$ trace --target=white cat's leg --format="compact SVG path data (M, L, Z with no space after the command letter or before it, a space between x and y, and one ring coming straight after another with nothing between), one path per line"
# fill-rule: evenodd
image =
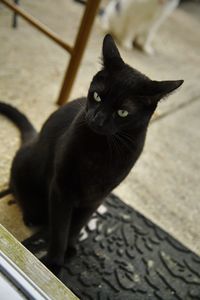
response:
M110 26L109 17L105 10L102 9L99 15L98 16L97 20L99 25L100 25L101 29L105 32L108 32L110 30Z
M134 43L136 47L140 49L146 53L150 55L153 55L155 52L152 46L152 42L154 35L154 33L153 32L145 31L145 32L138 34L136 39Z
M179 2L179 0L172 0L165 4L161 11L157 15L153 21L153 22L150 23L142 33L138 35L136 41L136 45L140 47L143 51L151 55L155 52L152 46L152 43L155 36L158 30L163 23L172 12L177 6Z
M134 49L133 48L133 44L135 37L136 34L132 27L130 27L126 28L126 31L121 34L121 43L123 47L124 48L128 50Z
M142 49L142 50L148 54L153 55L155 52L154 47L153 49L152 43L157 32L159 28L163 22L165 18L163 18L164 16L158 14L156 18L152 21L146 24L146 25L142 32L138 35L137 36L136 41L136 45Z
M129 50L133 49L133 38L129 36L127 36L123 38L121 42L123 48L127 50Z
M145 33L143 42L142 47L143 51L150 55L153 55L155 52L154 47L153 49L152 43L156 33L159 26L156 25L158 24L155 24L151 27L150 27L149 31L148 31Z

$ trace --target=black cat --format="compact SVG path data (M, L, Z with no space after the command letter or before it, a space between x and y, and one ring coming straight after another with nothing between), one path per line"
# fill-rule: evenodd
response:
M22 146L13 160L10 178L10 189L23 210L24 223L36 225L49 224L49 242L48 253L44 260L46 264L53 272L57 272L64 261L64 257L67 249L75 244L81 228L85 225L92 214L102 202L105 197L126 177L140 155L143 149L147 128L151 117L156 108L158 101L179 87L183 82L182 80L174 81L153 81L128 65L124 63L111 36L107 35L104 39L103 46L103 68L94 77L90 86L87 98L78 99L63 106L50 116L38 134L25 116L9 105L0 102L0 111L12 120L21 129L22 139Z

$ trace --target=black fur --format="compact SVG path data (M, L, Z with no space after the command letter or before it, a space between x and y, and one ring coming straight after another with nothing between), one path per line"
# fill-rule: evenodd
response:
M1 102L0 105L0 112L6 116L11 120L12 120L15 125L20 129L21 135L21 140L22 144L27 143L25 142L29 140L32 138L36 135L36 131L25 115L13 108L11 105Z
M0 198L2 198L11 193L11 189L7 188L9 189L7 189L0 191Z
M78 99L67 104L52 114L43 126L40 133L36 135L33 128L24 116L9 106L2 108L4 104L0 104L0 111L8 116L18 125L22 132L22 137L27 132L32 132L29 139L20 149L14 158L11 170L10 185L14 195L22 209L25 222L29 224L41 225L48 223L50 238L47 257L43 260L52 271L57 272L64 261L64 257L67 249L75 244L80 230L104 199L128 174L140 155L144 145L146 133L149 121L160 99L170 93L181 85L184 81L168 81L160 82L154 81L124 63L111 36L107 34L103 43L103 68L94 77L90 86L87 98ZM128 111L126 118L119 115L119 110ZM97 95L100 96L100 101L96 102Z

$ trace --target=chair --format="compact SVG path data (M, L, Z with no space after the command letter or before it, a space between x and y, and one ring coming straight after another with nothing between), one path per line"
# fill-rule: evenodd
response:
M84 12L75 41L73 46L68 45L65 41L38 20L26 12L22 8L18 6L18 0L14 0L14 3L11 3L7 0L0 0L3 4L13 11L14 11L13 26L16 26L17 19L16 16L19 15L29 23L55 42L61 47L67 51L71 56L68 66L65 73L63 81L57 101L57 105L63 105L68 99L74 83L82 57L84 52L91 29L101 0L87 0Z

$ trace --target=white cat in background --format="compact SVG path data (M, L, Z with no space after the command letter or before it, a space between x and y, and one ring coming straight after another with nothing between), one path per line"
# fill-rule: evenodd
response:
M100 23L104 31L112 34L125 48L130 49L133 47L133 44L149 54L153 54L152 42L155 35L160 26L165 20L174 10L178 5L180 1L178 0L111 0L104 10L102 9L99 16Z

